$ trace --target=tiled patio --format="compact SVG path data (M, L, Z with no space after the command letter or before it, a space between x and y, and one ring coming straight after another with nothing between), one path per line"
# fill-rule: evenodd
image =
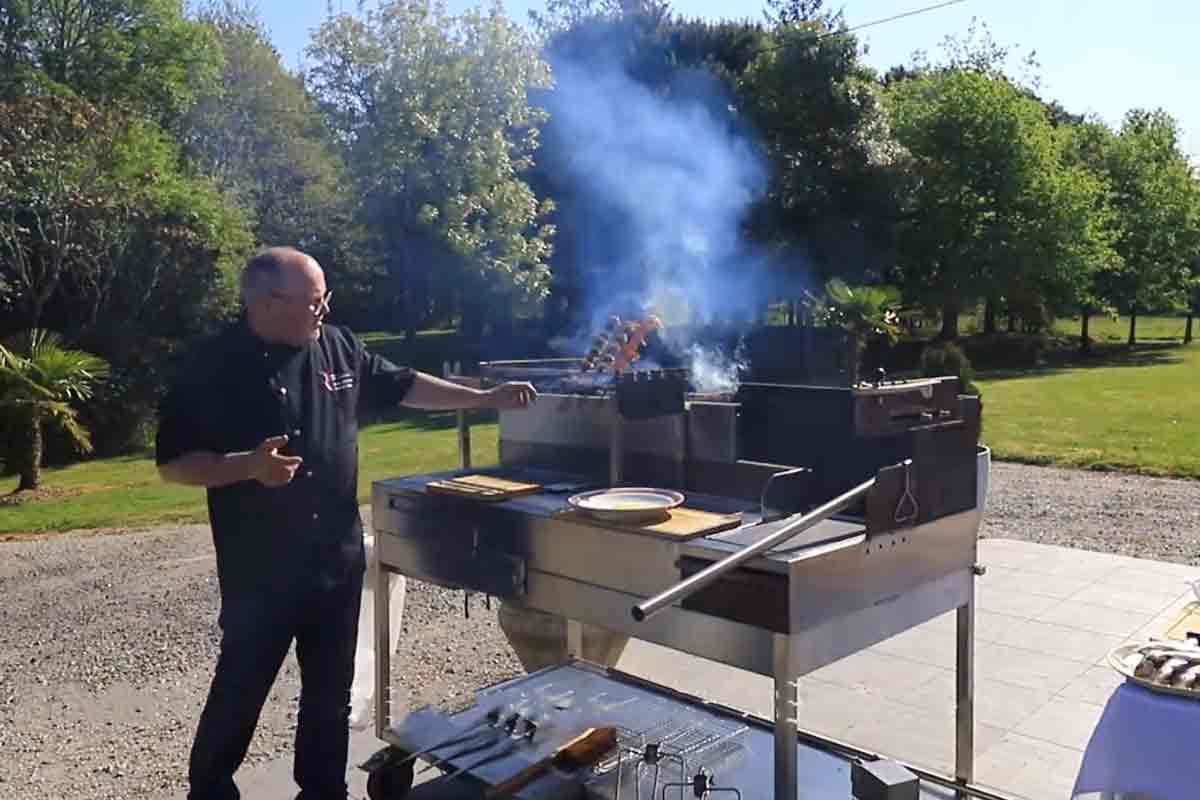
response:
M1005 795L1036 800L1068 800L1086 743L1111 691L1122 678L1104 661L1109 649L1129 639L1160 634L1194 596L1184 580L1200 577L1200 569L1009 540L982 540L980 560L989 570L978 582L976 657L976 781ZM802 725L810 731L943 772L952 772L954 716L954 614L949 614L802 679ZM632 642L617 667L770 718L772 686L768 679L637 641ZM288 796L293 792L290 757L245 770L240 778L247 797ZM358 763L380 746L370 730L353 734L351 763ZM365 798L365 775L351 769L351 798Z
M1148 635L1160 635L1182 607L1195 598L1185 580L1200 577L1199 568L1008 540L981 540L980 559L988 573L978 580L976 639L976 780L1005 794L1037 800L1067 800L1085 747L1108 696L1122 678L1105 661L1107 653L1122 642ZM801 725L810 731L943 772L952 772L954 740L954 617L952 613L804 677L801 683ZM773 690L769 680L640 642L631 643L618 668L769 717Z

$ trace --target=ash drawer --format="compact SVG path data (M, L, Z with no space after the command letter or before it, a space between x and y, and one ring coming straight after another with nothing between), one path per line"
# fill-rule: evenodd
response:
M403 536L422 537L439 537L468 535L480 523L481 509L478 505L453 498L432 494L423 495L405 491L375 491L372 507L372 528L377 531Z
M790 633L788 579L785 575L741 568L726 574L713 583L684 599L680 604L683 609L738 622L779 633ZM685 579L712 565L713 561L684 556L679 561L681 579Z
M412 537L377 531L375 545L378 551L380 563L386 568L408 576L453 589L468 589L500 598L512 598L524 596L527 591L525 559L487 547L464 547L457 543L441 541L430 537Z

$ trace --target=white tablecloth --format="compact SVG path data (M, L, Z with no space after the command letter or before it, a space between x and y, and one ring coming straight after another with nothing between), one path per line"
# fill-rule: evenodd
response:
M1146 794L1158 800L1196 800L1200 795L1200 758L1195 750L1200 740L1200 701L1154 692L1127 682L1116 689L1111 696L1087 746L1074 789L1075 796L1097 792L1120 792Z

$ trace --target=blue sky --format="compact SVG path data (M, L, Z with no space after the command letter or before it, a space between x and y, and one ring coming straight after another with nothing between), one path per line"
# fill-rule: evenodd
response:
M1095 112L1115 126L1130 107L1164 108L1181 123L1184 147L1200 164L1200 102L1194 92L1200 79L1200 3L1190 0L1026 0L966 0L960 4L860 31L860 41L870 48L865 60L878 69L909 62L915 50L924 50L936 58L945 35L964 35L973 17L987 24L996 43L1012 46L1019 55L1034 50L1040 63L1041 92L1077 113ZM297 66L311 28L319 24L326 12L326 0L257 0L265 23L289 66ZM762 0L674 0L671 8L686 17L761 19ZM935 0L845 0L841 5L851 27L934 4ZM507 0L504 7L512 17L524 21L529 8L542 8L545 0ZM475 0L447 0L455 12L479 5ZM331 0L334 10L355 8L358 0Z

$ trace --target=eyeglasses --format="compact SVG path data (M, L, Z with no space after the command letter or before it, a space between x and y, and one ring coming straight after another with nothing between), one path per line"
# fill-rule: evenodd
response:
M320 318L326 316L330 311L331 306L332 290L325 292L319 301L307 303L305 307L312 313L314 317ZM297 299L281 293L272 292L272 296L284 300L293 301Z

